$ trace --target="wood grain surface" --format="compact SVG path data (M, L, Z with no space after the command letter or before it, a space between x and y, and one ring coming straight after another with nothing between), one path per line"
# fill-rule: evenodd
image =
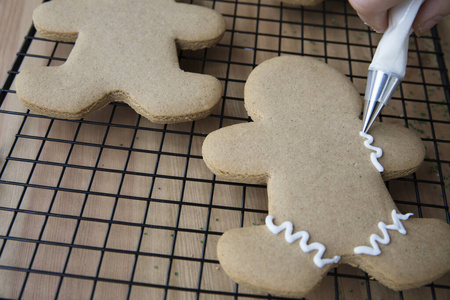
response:
M217 263L215 248L221 233L234 227L263 225L267 195L264 187L235 185L218 181L212 186L213 175L201 160L201 145L206 134L223 126L245 121L247 115L241 101L229 101L215 110L214 115L224 114L230 118L210 118L196 122L165 126L151 123L124 105L110 105L86 118L84 123L22 115L26 111L13 92L9 93L1 109L12 113L0 114L0 164L9 157L1 179L12 184L0 184L0 206L8 208L0 211L0 235L12 237L0 242L1 252L0 265L12 268L0 268L0 298L47 299L127 299L211 299L234 299L233 293L249 294L238 299L253 299L254 291L234 285ZM280 10L266 6L257 11L254 5L237 4L231 2L216 2L216 9L226 15L228 31L221 43L238 45L233 51L226 47L217 47L205 53L210 62L202 66L193 59L180 59L182 68L189 71L203 71L221 79L232 78L223 85L228 99L242 99L244 82L254 66L282 52L297 52L300 47L304 54L334 57L326 62L347 74L353 74L355 85L360 92L364 92L366 71L371 54L367 47L357 47L358 43L376 42L380 35L351 30L348 34L337 27L345 22L352 28L364 29L362 22L355 16L344 19L341 8L330 3L327 8L341 12L324 21L337 26L326 30L327 40L337 43L323 43L324 28L319 25L301 28L294 10L282 10L284 22L280 26ZM348 266L341 266L337 270L343 277L328 276L306 299L366 299L368 289L373 299L450 299L449 289L424 287L399 293L385 288L359 270ZM31 13L41 0L0 0L0 75L4 80L31 25ZM442 188L449 193L449 187L405 180L391 183L390 190L400 209L426 217L446 218L441 199ZM46 65L49 61L38 56L49 56L56 49L51 65L60 65L69 54L72 46L37 40L33 42L28 52L34 55L25 58L21 68ZM428 93L429 99L438 103L445 102L443 91L438 89L440 75L434 73L435 55L428 51L424 57L411 56L409 64L424 64L426 74L419 75L414 67L408 71L408 82L420 82L423 75L434 89ZM450 140L447 124L437 124L435 133L420 123L410 123L427 145L427 158L450 160L450 150L445 142L436 153L431 136L446 141ZM450 178L450 164L437 171L434 162L426 162L414 178L435 180L436 175ZM402 92L405 97L424 99L424 87L419 84L404 84ZM419 117L431 110L420 103L412 104L406 109L410 117ZM431 108L435 119L449 122L448 111L437 104ZM399 115L405 108L400 100L386 108L385 114ZM303 16L305 23L322 24L321 14L310 13ZM432 48L428 39L419 39L413 47ZM421 207L407 204L420 191ZM435 283L449 287L450 278L448 274ZM205 52L186 52L186 58L203 57ZM222 291L224 295L212 293L195 293L198 287L206 291ZM439 36L450 38L445 23ZM443 51L448 53L448 41L442 40ZM262 20L257 25L253 19L257 14ZM247 32L265 33L258 38ZM227 57L237 63L226 65ZM269 51L252 51L255 46ZM309 39L303 42L292 37L302 37ZM130 279L140 284L129 286ZM234 19L230 15L236 14L243 17ZM342 40L353 45L341 45ZM338 294L334 288L337 283L339 287ZM404 122L394 118L391 122ZM176 288L164 289L166 285Z

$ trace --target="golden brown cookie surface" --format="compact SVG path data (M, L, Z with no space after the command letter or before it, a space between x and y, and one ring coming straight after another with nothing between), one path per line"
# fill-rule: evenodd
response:
M204 160L213 172L228 179L252 183L267 183L269 215L265 226L230 230L219 240L218 257L225 271L237 282L275 295L302 296L309 292L331 268L341 263L348 263L359 267L375 277L380 282L394 289L404 289L423 285L441 276L450 269L450 259L447 254L450 249L450 226L439 220L419 219L398 210L384 184L381 174L375 167L370 158L372 151L364 146L365 139L360 136L362 123L359 117L361 110L361 99L349 80L335 69L310 58L284 56L264 62L252 72L245 87L245 106L254 122L226 127L210 134L203 144ZM378 160L384 168L383 177L394 178L409 174L418 168L424 157L424 146L414 133L405 128L386 124L376 124L370 132L374 138L373 146L381 147L385 154ZM378 241L375 234L384 242ZM372 245L371 238L377 241Z
M220 40L225 30L225 23L223 17L215 11L201 6L178 3L172 0L154 0L150 1L134 0L93 1L89 0L55 0L38 6L33 15L33 21L40 34L44 37L59 41L75 41L74 47L66 62L60 66L21 71L16 82L18 97L27 107L47 115L66 118L80 118L90 112L100 108L113 101L125 102L142 115L152 121L160 123L171 123L187 121L207 116L219 101L222 93L222 87L219 81L211 76L185 72L179 68L176 45L183 49L199 49L212 46Z

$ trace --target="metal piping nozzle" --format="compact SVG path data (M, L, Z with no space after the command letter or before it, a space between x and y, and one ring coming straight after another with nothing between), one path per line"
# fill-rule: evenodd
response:
M367 133L370 128L382 109L388 102L399 85L401 81L399 77L394 74L390 74L379 70L369 70L367 83L365 95L365 103L363 115L363 125L362 132Z

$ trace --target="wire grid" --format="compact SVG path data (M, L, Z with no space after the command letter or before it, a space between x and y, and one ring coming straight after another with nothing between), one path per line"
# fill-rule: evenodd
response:
M224 181L210 173L202 162L201 143L208 133L223 126L250 121L243 107L243 86L250 71L264 60L283 54L312 56L338 68L352 80L363 95L367 69L380 36L363 25L346 1L328 1L316 7L297 8L262 0L233 1L206 0L192 2L218 10L227 20L227 31L222 41L215 48L199 51L179 51L180 63L183 69L217 76L224 86L223 100L210 117L199 121L174 125L154 125L133 112L126 104L114 103L82 120L68 120L45 117L23 109L18 103L13 84L15 76L27 65L61 65L65 60L73 44L49 41L36 36L35 28L31 27L1 90L1 124L14 124L16 134L4 137L1 145L6 153L0 175L1 246L0 251L0 298L143 299L279 299L268 295L261 295L231 282L220 268L215 252L216 242L223 232L234 227L262 225L267 209L266 187ZM414 213L421 217L437 217L450 223L447 199L450 175L449 84L437 30L421 38L411 37L407 76L382 115L381 120L402 124L415 130L423 140L428 152L423 168L411 176L391 181L387 185L400 210ZM383 287L365 273L348 266L341 266L328 273L320 287L307 299L449 299L450 280L448 275L425 287L398 293Z

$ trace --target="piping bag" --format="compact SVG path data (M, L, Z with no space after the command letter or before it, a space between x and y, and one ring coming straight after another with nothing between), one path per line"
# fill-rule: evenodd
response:
M363 117L363 126L362 131L366 134L382 109L388 102L405 75L409 42L409 37L412 32L411 27L419 9L424 0L405 0L389 10L389 24L388 28L383 35L379 43L372 61L369 67L368 76L365 94L365 103Z

